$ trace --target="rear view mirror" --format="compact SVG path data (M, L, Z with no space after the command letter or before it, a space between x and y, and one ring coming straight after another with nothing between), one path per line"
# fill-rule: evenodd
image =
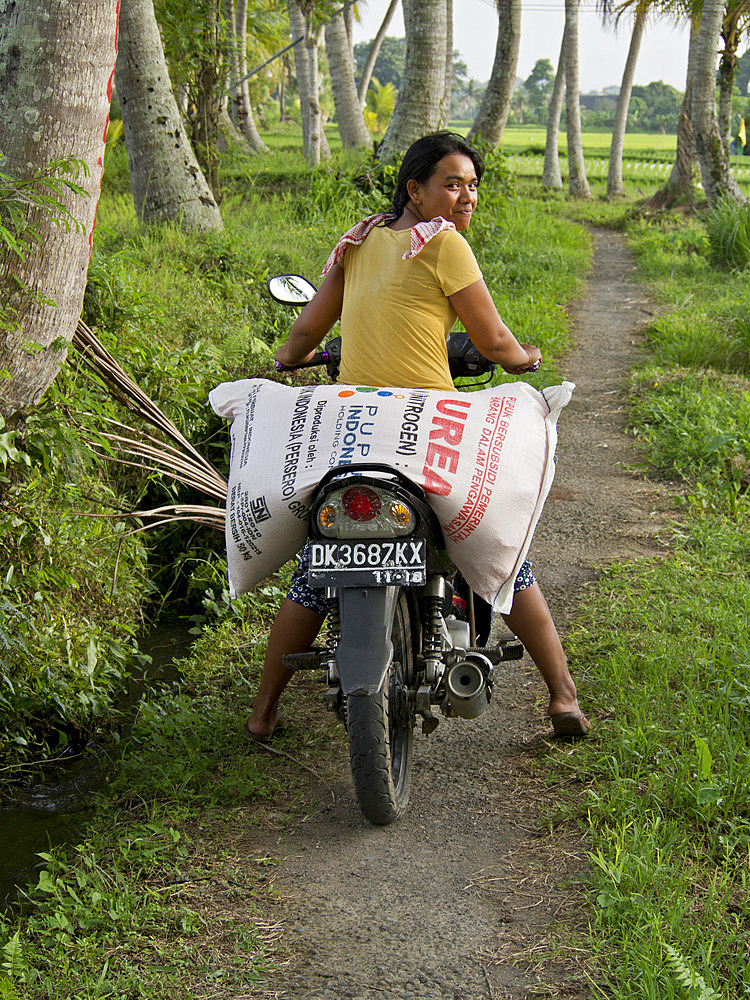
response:
M304 305L312 299L316 292L315 286L305 278L298 275L282 275L271 278L268 283L268 288L271 295L276 301L286 305Z

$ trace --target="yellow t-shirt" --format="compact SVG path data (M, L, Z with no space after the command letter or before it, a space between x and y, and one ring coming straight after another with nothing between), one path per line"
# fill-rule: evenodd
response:
M409 260L402 259L410 244L410 229L396 231L383 227L375 227L361 245L348 247L341 264L346 272L341 320L342 356L339 382L354 385L410 387L453 390L445 346L446 339L457 318L448 297L481 279L482 275L470 246L456 230L446 230L433 237L416 257Z

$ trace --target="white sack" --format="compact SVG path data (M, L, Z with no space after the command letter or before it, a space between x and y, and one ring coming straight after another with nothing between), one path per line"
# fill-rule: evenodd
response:
M216 413L233 421L226 531L230 589L233 595L244 593L294 556L304 544L313 488L331 467L366 461L393 465L424 489L443 529L448 553L472 589L503 613L511 608L515 576L526 554L553 478L557 415L570 399L575 384L567 382L539 392L522 381L467 393L414 389L379 389L338 385L293 388L259 378L219 384L208 397Z

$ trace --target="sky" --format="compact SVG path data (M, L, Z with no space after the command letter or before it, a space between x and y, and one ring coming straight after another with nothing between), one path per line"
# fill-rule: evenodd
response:
M629 46L631 23L626 18L618 29L602 26L601 14L597 13L595 0L581 0L579 20L579 84L582 92L598 91L608 86L619 86ZM497 38L498 19L494 0L454 0L454 49L460 52L467 67L469 77L485 83L491 73ZM654 19L647 24L636 69L635 85L643 85L660 80L683 91L685 83L689 29L677 28L665 19ZM517 76L525 80L538 59L547 57L556 69L564 22L564 0L522 0L521 40ZM371 39L377 32L389 0L359 0L360 23L355 25L355 43ZM392 36L404 36L400 6L387 32Z

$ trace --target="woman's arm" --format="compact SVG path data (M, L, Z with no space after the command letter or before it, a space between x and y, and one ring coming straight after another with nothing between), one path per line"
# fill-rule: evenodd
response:
M318 346L340 316L343 302L344 280L344 270L336 264L328 273L321 286L313 298L304 308L292 326L287 342L276 353L275 357L282 365L292 368L310 359Z
M452 305L474 346L488 359L502 366L505 371L514 374L520 374L532 368L541 358L541 352L534 345L520 345L516 339L500 317L484 281L480 279L449 297Z

